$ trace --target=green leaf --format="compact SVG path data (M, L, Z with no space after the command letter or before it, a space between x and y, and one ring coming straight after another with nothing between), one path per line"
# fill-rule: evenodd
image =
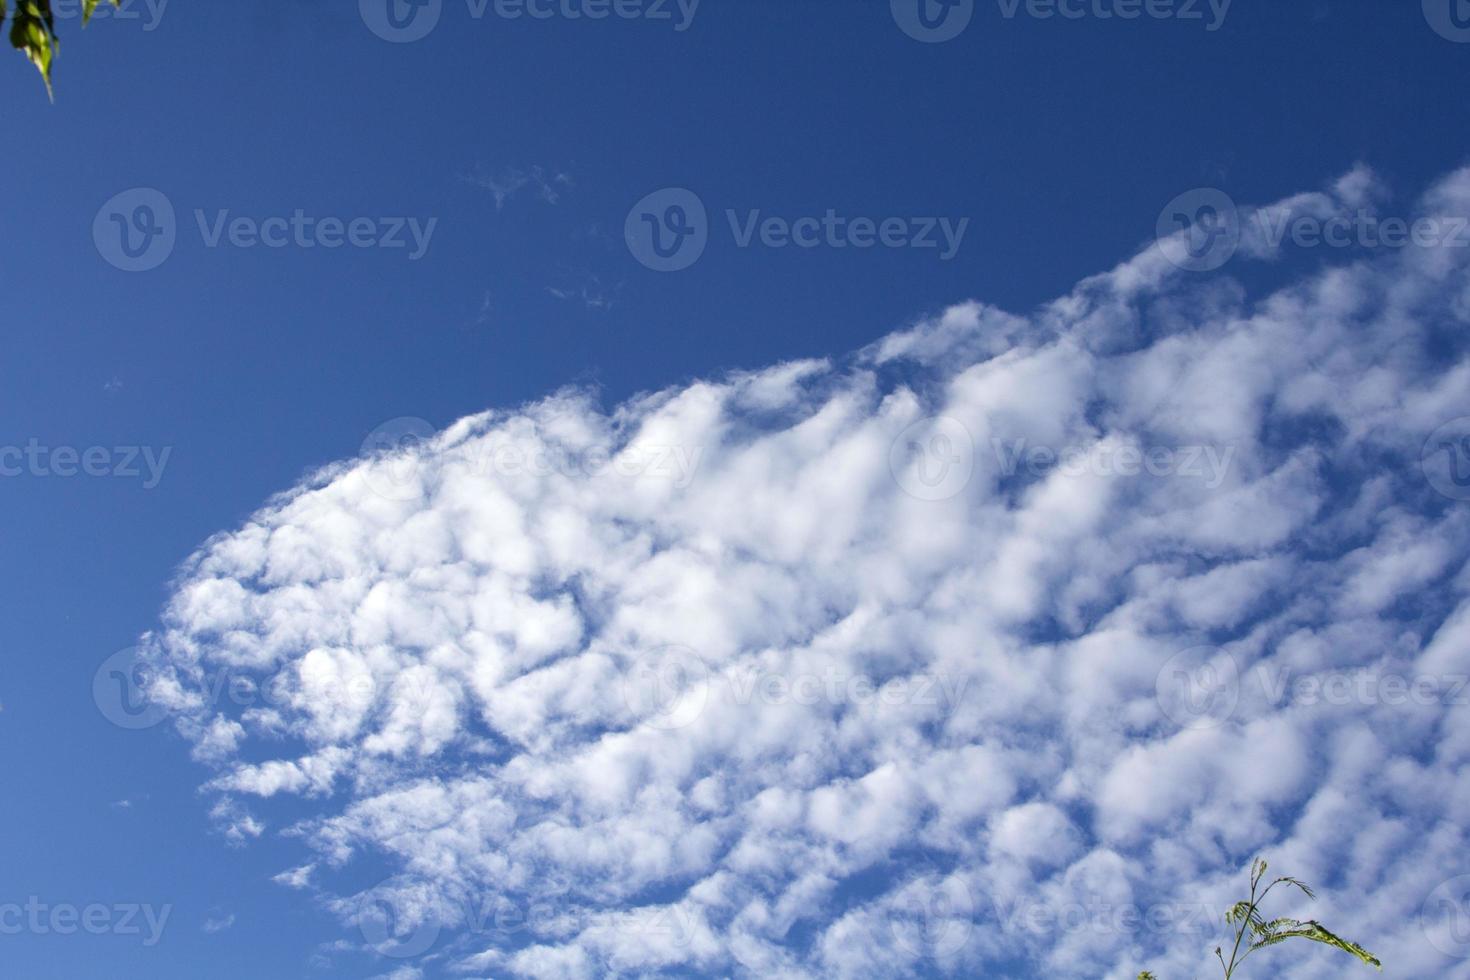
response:
M82 0L82 22L85 27L95 9L101 0ZM121 0L110 0L113 6L119 7Z
M1373 966L1381 972L1382 964L1378 959L1361 946L1334 934L1316 921L1298 922L1291 920L1291 928L1254 944L1253 949L1282 942L1288 939L1300 938L1330 946L1353 956L1365 964Z
M51 94L51 67L55 51L54 22L50 8L49 0L20 0L11 21L10 38L13 47L22 52L39 70L45 82L49 98Z

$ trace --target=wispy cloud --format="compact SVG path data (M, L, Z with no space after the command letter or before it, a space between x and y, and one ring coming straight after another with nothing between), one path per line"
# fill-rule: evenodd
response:
M507 167L493 172L480 167L462 179L490 192L494 198L497 210L502 210L512 198L523 192L528 192L545 203L554 205L559 203L562 194L573 186L572 178L565 172L536 165L528 168Z
M207 917L202 926L203 931L210 934L218 933L229 929L236 921L236 914L215 910Z
M621 282L606 284L596 275L585 271L565 274L559 283L546 288L547 293L559 300L576 303L591 311L599 312L611 309L615 304L623 286Z
M671 387L605 411L584 391L469 418L401 452L332 465L205 546L186 567L155 636L156 694L182 711L181 731L203 741L221 713L243 728L238 741L205 754L222 826L244 843L278 820L315 852L317 888L356 944L383 951L362 910L381 906L433 956L473 975L563 977L669 972L749 976L1035 975L1052 977L1191 976L1219 918L1184 913L1224 904L1256 852L1330 889L1321 917L1363 938L1403 976L1464 975L1419 925L1428 896L1465 865L1470 716L1449 685L1470 670L1470 481L1460 440L1435 436L1470 412L1470 251L1438 244L1369 253L1296 276L1257 296L1224 275L1181 272L1153 246L1029 316L963 303L841 360L799 362ZM269 705L210 700L220 670L275 682ZM1470 215L1470 171L1442 181L1420 204L1428 214ZM1275 206L1322 215L1350 208L1349 182ZM393 871L370 893L339 882L340 868L367 858ZM1273 974L1304 980L1337 974L1310 956ZM1248 240L1238 261L1279 258L1284 245ZM1395 678L1434 697L1387 697Z

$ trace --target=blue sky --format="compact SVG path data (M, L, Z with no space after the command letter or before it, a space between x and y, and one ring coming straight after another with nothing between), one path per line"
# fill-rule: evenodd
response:
M275 5L132 5L138 19L62 20L54 106L20 57L2 58L11 178L0 203L8 244L0 447L90 450L102 476L65 475L61 459L0 478L6 654L0 661L0 751L10 791L0 799L0 902L172 908L158 943L134 934L0 934L0 973L30 977L366 977L408 965L435 977L473 950L442 941L426 961L364 953L361 936L330 905L402 870L409 857L368 844L318 892L271 881L310 860L311 834L280 831L340 812L341 798L275 800L264 831L235 847L211 772L169 724L125 732L102 715L91 694L99 664L163 622L163 609L204 572L180 567L210 536L240 528L268 500L323 465L355 457L384 423L410 416L438 429L485 409L512 410L569 386L593 389L608 412L637 394L803 359L834 359L829 391L861 392L867 364L881 392L939 387L1008 334L1024 347L1055 323L1006 324L996 310L1023 318L1146 248L1169 201L1202 186L1260 206L1329 187L1350 211L1356 172L1388 214L1418 215L1417 198L1467 161L1469 45L1441 35L1417 3L1235 0L1215 31L1204 20L1038 18L979 1L964 32L939 44L908 37L886 2L707 0L669 18L511 19L448 0L432 33L408 44L378 38L355 5L298 0ZM1289 247L1269 263L1239 260L1148 307L1140 332L1163 337L1172 318L1212 318L1244 292L1259 296L1382 251ZM776 247L738 240L752 220L820 218L831 212L845 221L900 218L906 234L960 232L953 248ZM687 269L652 271L624 234L635 203L683 187L706 209L707 247ZM174 211L172 251L149 271L124 272L106 241L115 213L131 220L138 187L156 190ZM314 222L364 220L363 239L397 238L405 247L240 245L297 211ZM1426 642L1457 608L1450 557L1441 577L1373 609ZM831 907L851 909L900 878L908 862L965 863L936 836L841 881ZM1043 822L1065 813L1087 847L1131 833L1094 825L1097 796L1060 797L1021 782L1014 803L1047 798ZM1404 376L1429 390L1464 357L1463 333L1430 327ZM1410 511L1394 540L1429 540L1435 520L1460 548L1463 515L1392 489L1387 500ZM912 365L848 354L914 325L948 340ZM440 774L508 753L506 728L472 750L415 765ZM1347 523L1370 476L1350 469L1328 495ZM743 419L751 431L779 431L801 413L779 400ZM1009 947L985 961L1010 976L1044 975L1035 958ZM1015 627L1033 638L1077 634L1054 609ZM1303 561L1344 526L1325 519L1288 550ZM1311 418L1295 441L1334 440L1354 426ZM216 628L182 613L168 622L207 646ZM828 922L806 923L789 933L805 957ZM945 973L957 962L932 950L906 972ZM1203 573L1222 560L1203 547L1173 574ZM640 885L641 902L688 882L671 874ZM1305 791L1273 800L1273 819L1307 807ZM973 326L952 308L970 299L988 305ZM1446 977L1459 960L1396 975ZM250 763L273 758L270 743L244 752ZM715 957L685 973L730 971ZM1239 867L1234 846L1209 869ZM580 404L557 417L598 417ZM1204 640L1224 643L1224 618Z

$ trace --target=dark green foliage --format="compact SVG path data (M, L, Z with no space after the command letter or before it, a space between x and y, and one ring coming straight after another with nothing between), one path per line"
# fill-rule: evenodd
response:
M1268 921L1261 915L1260 908L1271 891L1279 885L1298 889L1309 898L1315 898L1312 888L1299 880L1289 877L1280 877L1261 888L1268 864L1260 858L1252 862L1250 874L1251 886L1249 899L1237 903L1226 913L1225 922L1234 927L1234 940L1229 960L1225 958L1222 947L1216 947L1215 954L1222 968L1225 980L1231 980L1247 957L1258 950L1294 939L1302 939L1334 947L1381 971L1381 962L1361 946L1336 935L1314 920L1303 921L1287 918L1279 918ZM1138 980L1158 980L1153 973L1145 971L1138 974Z
M29 59L41 73L49 95L51 88L51 70L58 43L51 0L16 0L13 13L8 8L8 0L0 0L0 25L9 15L10 19L9 37L12 45ZM100 0L81 0L82 19L85 26ZM116 6L121 0L109 0Z

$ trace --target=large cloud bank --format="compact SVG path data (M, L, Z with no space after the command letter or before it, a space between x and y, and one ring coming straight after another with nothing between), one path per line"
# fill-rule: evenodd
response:
M1321 901L1278 910L1322 920L1372 947L1399 977L1470 977L1470 936L1453 917L1470 864L1470 691L1470 522L1469 429L1442 428L1470 411L1470 251L1450 239L1363 250L1277 248L1248 220L1240 257L1217 274L1180 272L1154 247L1026 318L975 303L954 307L842 360L788 364L664 390L606 411L582 391L465 419L424 439L324 470L204 546L187 564L148 651L158 667L151 695L169 705L203 765L222 830L239 844L278 832L299 837L303 862L279 872L286 900L327 904L376 971L401 976L1130 976L1146 966L1171 979L1199 975L1254 854L1319 886ZM1352 215L1382 198L1363 170L1259 212L1270 217ZM1416 204L1416 215L1470 215L1470 170L1446 177ZM1357 968L1324 952L1263 962L1270 975L1326 979Z

